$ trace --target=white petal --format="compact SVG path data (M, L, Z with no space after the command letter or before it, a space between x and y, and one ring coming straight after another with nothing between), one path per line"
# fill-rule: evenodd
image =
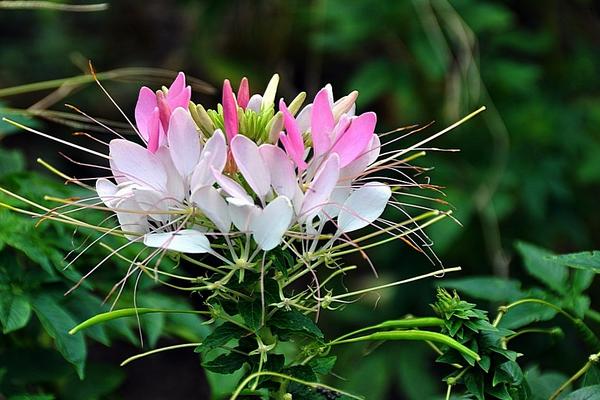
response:
M201 143L196 129L196 125L191 117L190 113L179 106L171 115L167 137L170 155L174 165L181 176L185 178L190 175L198 163L201 150Z
M360 229L374 222L383 212L391 196L391 190L387 185L377 182L369 182L351 194L345 202L338 217L338 232L349 232Z
M242 135L236 135L233 139L231 145L232 153L237 166L248 184L262 201L265 196L270 190L270 173L261 156L257 145L250 139Z
M153 154L143 147L135 143L121 139L115 139L110 142L109 153L111 160L111 166L114 175L126 180L150 187L156 190L163 190L166 188L167 176L159 159Z
M301 133L309 132L311 121L312 103L306 106L301 110L296 118L296 121L298 125L298 127Z
M272 249L280 243L292 220L293 214L293 208L289 199L284 196L279 196L268 204L262 211L260 215L253 219L251 226L254 239L259 247L263 250L267 251Z
M246 108L258 113L260 112L263 99L262 95L258 94L254 94L250 99Z
M213 168L212 171L217 182L220 187L230 196L248 204L254 204L253 199L248 195L243 187L233 180Z
M198 189L191 194L191 201L213 222L222 233L228 233L231 225L231 219L227 202L225 200L213 186L206 186Z
M301 210L300 215L304 218L310 219L310 217L316 215L329 200L329 198L338 181L340 169L339 168L339 157L336 153L330 155L317 172L309 187L306 191Z
M185 229L177 232L161 233L149 233L144 236L144 244L149 247L166 249L184 253L197 254L211 252L210 243L206 236L200 232L190 229Z
M169 210L173 202L162 193L149 189L133 189L133 194L135 199L141 210L145 211L149 216L158 221L167 222L170 218L170 214L163 213Z
M96 181L96 191L100 199L108 208L113 208L120 199L120 198L116 196L118 189L117 185L105 178L101 178Z
M261 209L255 205L229 196L226 201L229 203L229 210L231 219L235 227L241 232L251 232L251 225L255 218L260 215Z
M293 163L288 157L282 149L276 146L268 144L264 144L259 147L260 153L265 163L269 167L271 179L271 184L277 194L285 196L289 198L293 198L297 191L298 185Z
M213 168L221 173L226 163L227 157L227 147L225 137L220 129L215 131L206 143L201 153L200 160L194 170L190 184L192 192L201 187L211 185L215 182L215 178L211 168Z
M332 192L329 200L329 204L323 208L322 213L324 219L330 219L336 217L340 212L342 208L344 203L352 191L350 187L341 187L337 186Z
M164 192L166 197L170 198L174 203L181 202L186 198L186 193L190 190L187 186L186 181L180 174L176 168L171 158L169 151L166 147L160 147L155 154L155 155L161 162L167 177L166 189Z
M133 197L128 197L118 203L115 208L123 211L116 211L117 218L122 230L128 234L124 235L130 240L135 240L140 235L142 235L147 232L149 227L146 215L143 212ZM128 211L134 211L132 212L126 212Z

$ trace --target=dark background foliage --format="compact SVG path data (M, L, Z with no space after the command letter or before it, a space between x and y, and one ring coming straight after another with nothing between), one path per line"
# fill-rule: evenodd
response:
M600 241L600 213L596 212L600 191L600 21L598 4L590 0L510 1L455 0L371 1L324 0L320 1L111 1L110 10L96 13L63 13L48 11L0 11L0 88L76 75L86 71L89 58L98 71L122 67L159 67L183 71L218 88L225 77L235 82L247 75L252 88L260 93L273 72L281 74L280 95L287 98L304 89L312 96L324 83L332 83L337 95L357 88L359 109L377 111L380 132L406 125L436 121L428 132L439 130L482 105L489 107L484 114L434 143L436 147L459 148L462 152L431 152L419 164L436 167L427 173L434 183L445 186L445 193L463 227L446 220L429 230L436 252L446 266L463 266L463 275L492 275L522 279L527 286L531 283L515 253L514 242L521 239L560 252L595 249ZM390 344L365 356L359 347L349 347L335 372L345 379L335 383L349 390L357 389L373 398L415 399L432 398L443 390L429 350L420 344ZM138 351L118 340L112 349L90 341L88 372L107 367L112 378L109 389L93 396L104 398L190 398L206 391L205 378L195 355L184 351L149 358L123 370L116 367L124 355ZM407 314L430 315L436 280L383 291L348 307L344 312L323 314L324 331L331 334ZM403 244L393 243L370 253L381 277L377 282L366 265L346 283L350 288L396 280L427 272L433 268L426 259ZM3 171L16 163L6 156L6 149L18 149L28 170L41 170L34 160L40 155L78 176L95 173L67 162L57 154L61 148L29 134L13 132L5 123L0 125ZM538 359L570 376L589 352L580 345L569 341L537 343L524 337L518 345L531 351L525 365ZM96 86L89 85L70 92L67 101L95 116L123 120ZM139 79L106 83L119 105L131 115L140 84L157 86L157 82ZM83 388L87 383L74 380L68 373L42 380L48 391L60 394ZM36 92L1 98L0 107L27 108L49 93ZM73 129L44 121L36 123L43 131L66 137ZM2 363L15 344L24 345L18 331L3 338ZM211 106L220 100L216 94L198 93L193 98ZM74 273L86 273L90 264L79 262ZM0 261L6 269L15 257L10 253ZM102 283L88 290L101 299ZM19 186L12 178L3 178L2 186ZM32 372L42 374L44 366L31 364ZM50 108L64 111L62 99ZM61 243L51 250L60 251L68 245ZM173 344L167 334L160 344ZM33 192L40 197L47 193L43 188ZM600 301L592 292L592 305ZM33 175L18 179L43 179ZM0 229L13 229L7 222Z

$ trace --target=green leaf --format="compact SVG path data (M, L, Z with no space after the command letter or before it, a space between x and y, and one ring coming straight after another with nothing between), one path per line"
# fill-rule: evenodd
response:
M473 298L495 302L500 302L511 301L523 297L524 293L520 288L521 284L517 281L493 277L472 277L460 279L451 279L442 281L441 286L454 289Z
M52 395L38 394L34 395L24 394L22 395L12 396L7 399L10 400L53 400L56 398Z
M527 304L523 304L513 308L503 317L499 324L500 327L508 329L516 329L530 324L534 322L545 321L549 320L555 317L556 313L554 309L548 307L541 304L529 303Z
M87 353L83 335L74 336L69 334L69 329L76 324L69 313L56 302L54 298L46 294L42 294L33 298L31 304L35 313L46 331L55 341L56 347L66 360L73 364L80 378L84 377L84 367Z
M547 400L552 394L562 383L568 379L568 377L558 372L549 371L541 372L538 367L535 366L528 369L525 373L525 378L534 396L532 400Z
M244 301L238 303L238 309L246 325L254 331L260 328L262 320L262 312L263 314L261 299L257 299L249 302L242 302Z
M23 171L25 167L25 161L23 156L20 152L16 151L8 150L4 149L0 149L0 177L3 177L7 175Z
M585 374L582 382L582 386L589 386L596 385L600 384L600 368L599 368L595 365L593 365Z
M508 383L514 386L522 384L523 378L523 373L519 365L514 361L507 361L498 366L497 370L503 371L509 378ZM494 382L496 381L494 376ZM496 385L493 383L494 387Z
M516 247L523 258L525 267L529 274L556 291L563 294L567 291L568 287L567 283L568 271L562 264L551 259L552 253L544 249L522 242L517 242Z
M219 326L208 336L204 340L201 345L196 348L194 352L206 352L224 345L234 339L238 339L248 333L246 330L230 322L226 322Z
M310 382L318 381L316 375L312 368L307 365L296 365L291 367L284 369L283 373L302 380Z
M309 365L315 373L323 375L329 374L333 368L337 360L337 356L330 356L326 357L315 358L309 362Z
M484 382L482 376L478 374L474 373L467 373L464 379L465 386L466 386L468 391L472 394L479 400L484 400Z
M564 400L598 400L600 392L600 385L594 385L579 389L571 393L562 399Z
M29 320L31 313L31 308L28 298L22 295L14 294L9 291L4 291L0 296L0 321L3 327L3 333L5 334L21 328L25 326Z
M600 273L600 251L587 251L585 252L581 252L561 255L555 256L550 257L550 259L564 266L591 271L595 273Z
M281 329L294 332L303 332L317 338L323 338L324 335L314 322L310 318L295 310L290 311L278 311L273 315L269 321L269 325Z
M240 369L248 359L245 355L234 352L229 353L220 355L214 359L210 361L202 363L203 367L210 371L222 374L229 374L234 372Z

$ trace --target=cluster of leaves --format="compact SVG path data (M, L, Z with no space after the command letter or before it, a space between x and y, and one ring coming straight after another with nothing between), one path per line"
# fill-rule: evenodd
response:
M237 385L239 380L252 374L264 371L286 375L307 382L318 382L320 376L328 375L336 360L336 356L323 356L319 354L325 336L311 318L294 307L280 305L282 289L279 282L271 277L265 278L261 292L260 272L245 270L243 284L229 283L228 287L243 295L236 300L228 300L223 297L217 297L207 302L213 318L218 324L196 349L203 359L202 365L206 370L229 377L226 385L221 377L221 385L213 395L230 394ZM264 376L257 379L257 384L243 393L267 397L269 393L290 394L295 399L312 399L319 400L328 398L303 385L294 383L277 377ZM288 268L278 263L284 262L285 258L279 258L274 264L273 271L279 271ZM263 303L266 307L263 315Z
M449 386L464 385L467 391L479 400L487 398L495 398L505 400L528 399L528 388L524 381L523 372L517 361L518 353L506 348L505 338L514 333L506 329L498 328L491 324L485 311L476 308L475 304L469 303L460 299L457 293L451 294L443 289L438 289L437 300L433 307L434 311L445 321L442 331L479 354L482 359L475 361L454 350L442 348L443 353L436 361L456 366L456 370L444 379ZM469 366L462 366L467 362Z
M599 313L590 307L590 298L586 292L600 268L600 257L598 252L587 252L559 255L520 241L516 246L523 260L524 270L541 284L524 289L519 281L486 276L447 280L443 282L443 286L456 289L468 296L497 305L501 304L493 325L490 325L484 311L474 310L472 305L446 293L442 304L436 303L436 311L447 317L446 328L451 335L456 329L457 338L473 338L474 331L478 329L480 334L475 335L480 354L485 354L482 344L489 347L496 359L504 357L510 360L504 369L494 368L494 363L479 365L479 370L489 366L490 373L487 378L467 379L470 374L457 372L450 375L451 379L459 375L468 392L479 398L488 387L485 379L491 380L492 387L504 379L519 389L515 392L507 391L515 399L547 399L569 378L563 372L548 370L541 372L538 365L547 361L556 362L553 356L546 360L541 357L531 360L531 348L516 347L517 351L524 353L531 364L524 373L516 362L517 352L508 349L508 344L513 346L513 340L524 334L549 335L554 338L564 338L565 332L574 332L574 340L585 342L587 346L573 348L573 355L583 360L590 358L583 368L584 376L580 382L572 381L560 391L566 399L582 399L590 393L598 394L598 375L600 371L597 366L600 343L596 332L600 322ZM486 393L497 398L509 398L504 391L500 392L495 389ZM445 362L462 362L454 356L447 358L449 352L439 358ZM547 321L564 322L564 328L557 326L549 326ZM476 326L472 324L472 319L484 318L484 322ZM580 387L569 394L573 387ZM455 308L462 310L456 313Z

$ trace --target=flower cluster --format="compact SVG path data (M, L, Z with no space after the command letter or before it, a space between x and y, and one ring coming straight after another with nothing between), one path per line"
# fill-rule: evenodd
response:
M331 86L327 85L317 93L312 103L301 108L306 95L301 93L289 105L282 99L275 105L278 76L273 77L264 94L250 95L248 81L243 78L236 97L228 80L223 85L222 104L212 111L190 102L191 90L181 72L171 86L154 92L146 87L141 88L135 111L137 131L144 145L125 139L115 139L110 142L110 166L115 182L105 178L97 179L96 190L103 203L117 215L122 231L132 240L142 239L146 246L188 253L214 253L210 240L221 240L230 246L235 262L246 259L242 254L236 254L230 238L250 234L254 241L244 249L247 256L251 246L256 252L272 250L288 238L318 239L329 222L335 231L324 246L331 246L343 235L373 223L381 216L392 194L391 186L377 181L360 179L376 168L381 145L375 130L376 115L371 112L355 115L356 91L335 101Z

